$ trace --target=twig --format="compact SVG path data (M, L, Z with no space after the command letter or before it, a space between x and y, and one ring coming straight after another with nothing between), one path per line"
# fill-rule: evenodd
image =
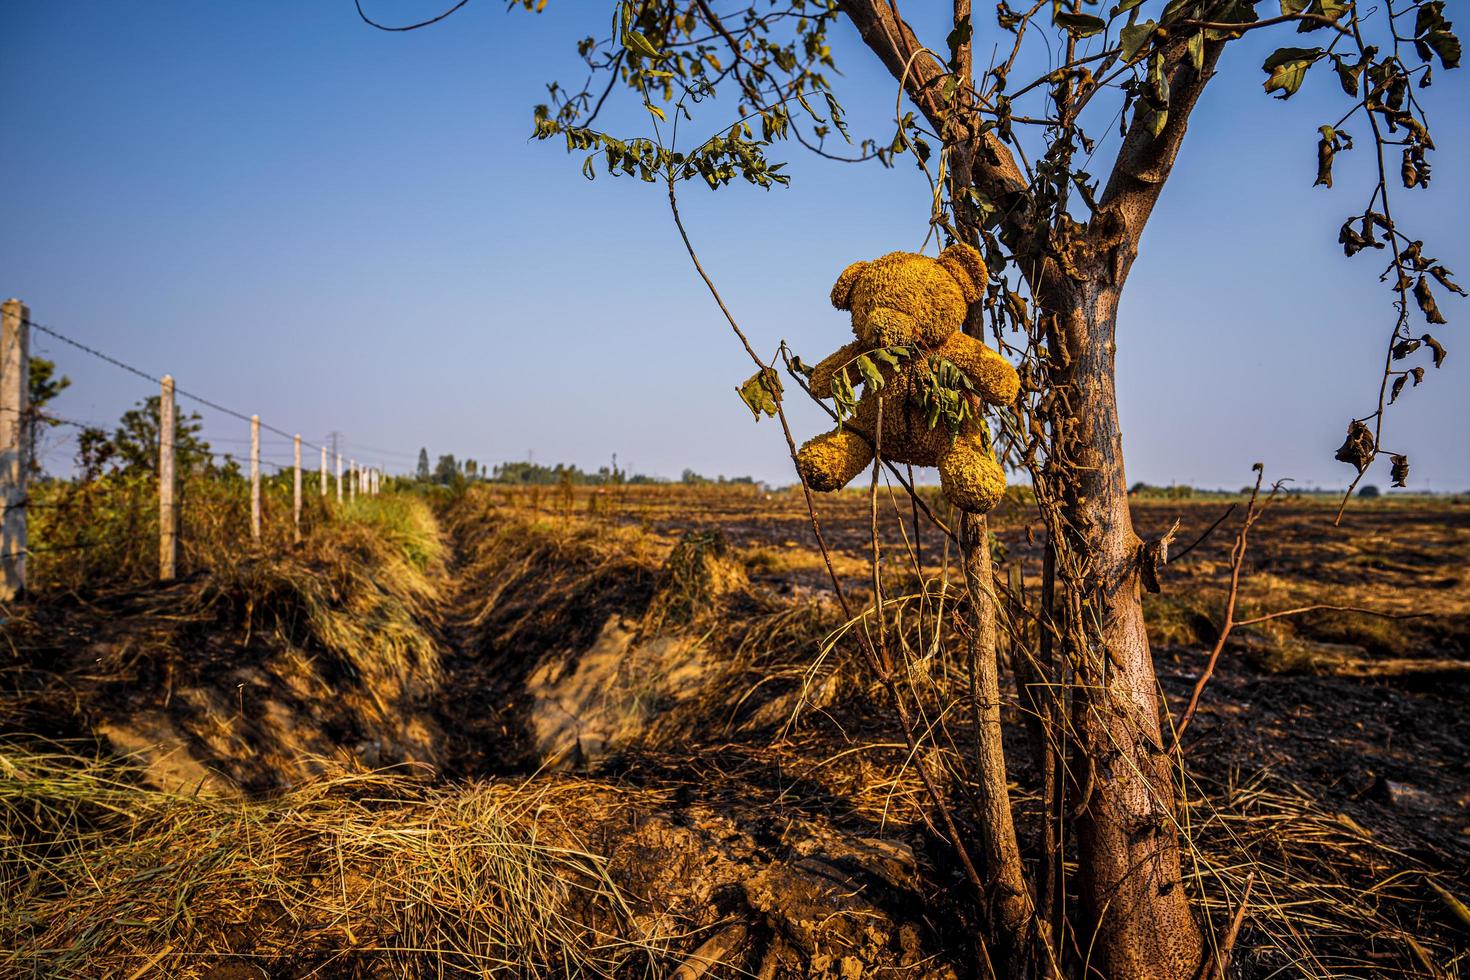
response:
M1219 518L1192 543L1174 555L1172 561L1177 562L1208 538L1233 512L1238 505L1232 503Z
M1319 610L1326 610L1358 613L1388 619L1407 619L1428 617L1435 614L1426 612L1418 613L1396 613L1362 607L1330 604L1315 604L1307 606L1285 610L1245 620L1234 621L1233 626L1237 627L1253 625L1272 620Z
M745 939L748 933L748 928L744 923L736 922L718 932L703 943L687 957L671 976L671 980L698 980L714 967L723 964L723 959L736 949Z
M1263 464L1257 463L1254 467L1257 477L1248 502L1246 516L1232 548L1232 565L1230 589L1226 604L1224 620L1218 637L1201 675L1195 685L1188 705L1174 733L1176 747L1180 744L1184 733L1196 712L1202 692L1212 676L1222 650L1235 624L1233 618L1239 592L1239 582L1246 551L1249 530L1264 510L1264 504L1259 510L1256 505L1264 473ZM1275 496L1281 485L1279 481L1273 487L1268 501Z
M1256 872L1253 870L1248 873L1244 886L1242 895L1229 929L1220 948L1217 959L1217 974L1220 980L1227 980L1231 955L1244 919Z

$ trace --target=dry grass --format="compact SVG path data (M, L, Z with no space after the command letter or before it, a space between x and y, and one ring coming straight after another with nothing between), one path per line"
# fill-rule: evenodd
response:
M380 773L325 779L269 802L244 802L143 789L124 766L2 746L0 761L0 972L13 976L97 978L139 976L206 977L223 964L307 968L316 976L622 976L660 946L633 927L600 857L586 849L560 814L576 788L565 784L471 785L431 790L406 777Z
M1326 809L1305 789L1262 772L1205 786L1191 780L1193 790L1183 810L1199 905L1221 931L1238 909L1247 876L1254 878L1235 961L1249 975L1317 978L1370 977L1461 978L1470 964L1470 946L1444 926L1456 916L1434 886L1454 889L1452 878L1384 842L1346 815Z

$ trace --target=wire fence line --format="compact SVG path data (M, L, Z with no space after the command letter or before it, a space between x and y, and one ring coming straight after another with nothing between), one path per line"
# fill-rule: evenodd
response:
M86 353L160 386L163 382L161 377L155 376L76 340L51 327L26 319L26 326L43 332ZM175 386L175 395L190 399L213 410L246 422L252 422L252 417L206 398ZM260 421L260 429L274 433L288 439L295 439L297 435ZM323 447L303 441L303 446L319 451Z
M45 411L28 404L30 335L33 330L158 387L155 433L137 433L153 441L148 453L157 455L150 484L156 484L156 504L131 508L130 526L144 520L159 539L159 579L175 578L179 542L180 508L178 464L205 459L231 473L248 466L250 533L255 544L261 542L263 517L262 469L274 469L273 480L291 472L292 538L299 543L308 471L325 504L331 497L330 478L335 477L335 500L341 503L381 491L384 470L352 459L345 460L334 433L332 449L179 386L171 376L152 373L30 317L28 308L16 299L0 304L0 600L8 600L26 588L26 556L134 544L143 536L130 527L126 533L93 539L28 547L27 511L61 512L75 505L75 498L41 502L30 499L29 477L39 470L30 455L37 452L38 428L61 426L108 435L106 426ZM251 425L251 438L218 440L250 447L247 455L216 451L203 441L190 438L197 429L180 429L177 399L186 398L210 410ZM289 462L263 456L263 443L273 456L283 449L283 441L291 448ZM126 489L131 504L148 504L135 483ZM414 458L412 454L388 450L368 450L380 457ZM186 425L199 418L197 413L184 421ZM303 450L310 450L313 459L303 458ZM129 450L136 463L137 447ZM81 526L64 529L80 533Z

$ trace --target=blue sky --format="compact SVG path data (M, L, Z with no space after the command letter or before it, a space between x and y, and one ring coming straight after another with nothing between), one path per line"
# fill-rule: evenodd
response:
M0 116L11 139L0 151L0 292L27 300L36 320L313 442L343 431L349 454L406 469L420 446L492 463L527 456L596 468L610 459L666 477L691 469L790 482L780 429L753 422L733 389L752 369L690 266L656 185L580 175L581 159L527 138L547 80L580 81L574 41L607 28L604 6L557 0L539 17L480 0L431 29L393 36L363 26L349 0L237 4L76 2L15 2L0 6ZM1262 30L1231 50L1197 111L1176 173L1149 228L1123 304L1117 360L1129 480L1239 487L1256 460L1303 485L1343 486L1352 471L1331 458L1349 418L1371 407L1393 309L1378 279L1381 252L1344 259L1335 229L1367 196L1365 151L1342 157L1335 191L1313 188L1316 128L1346 110L1335 79L1320 69L1288 104L1262 94L1263 54L1299 39ZM769 353L783 337L812 362L847 340L847 321L825 301L833 277L851 261L920 245L927 215L927 186L913 168L833 165L790 149L791 189L685 187L680 203L702 259L757 348ZM1411 455L1414 488L1470 489L1470 348L1462 339L1470 304L1445 297L1447 364L1394 406L1384 443ZM1465 72L1440 72L1427 95L1439 150L1430 191L1397 193L1399 220L1448 266L1470 281L1470 149ZM55 410L68 417L109 423L150 390L147 383L39 336L33 343L75 381ZM832 40L844 76L835 83L858 131L891 136L892 83L845 27ZM245 424L201 409L220 449L239 451ZM431 4L370 4L384 20L431 12ZM627 136L647 125L637 107L606 117ZM799 437L817 432L822 416L802 405L792 412ZM267 456L288 460L287 444L267 438ZM1092 169L1104 174L1114 145L1102 145ZM49 462L62 469L71 448L58 444ZM943 31L923 23L930 45L943 46Z

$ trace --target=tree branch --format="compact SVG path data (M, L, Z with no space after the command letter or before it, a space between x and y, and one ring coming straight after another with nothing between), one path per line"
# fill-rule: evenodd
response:
M1114 281L1121 283L1135 255L1139 238L1170 174L1184 138L1190 116L1224 48L1225 41L1206 41L1202 66L1197 72L1187 60L1187 39L1169 44L1164 69L1170 88L1167 122L1156 137L1150 129L1148 114L1136 111L1098 205L1099 216L1111 216L1098 223L1095 219L1091 235L1095 244L1105 248L1122 247L1113 264Z

